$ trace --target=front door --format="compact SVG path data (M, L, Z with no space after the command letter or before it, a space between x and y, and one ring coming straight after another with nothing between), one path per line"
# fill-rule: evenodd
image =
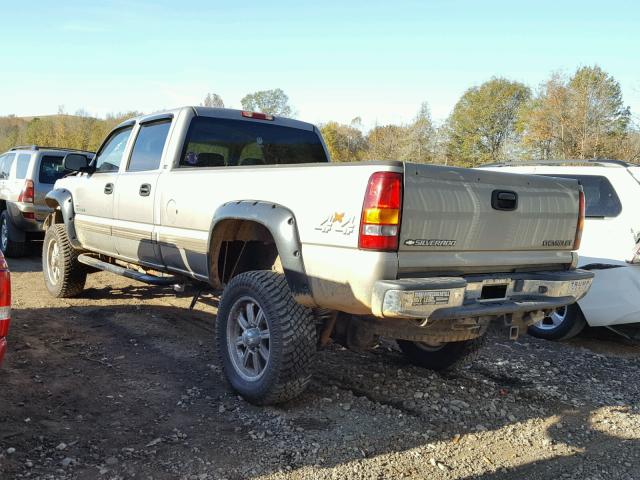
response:
M140 124L128 163L118 178L116 198L115 219L112 230L116 248L119 256L143 264L152 265L161 265L159 248L153 237L155 213L154 209L157 185L162 156L171 123L170 118L158 121Z
M76 231L81 243L92 250L111 255L116 253L112 235L112 228L114 208L114 198L117 190L118 170L125 153L132 130L131 125L112 132L101 148L94 159L95 171L91 174L83 174L77 178L73 199L74 203Z

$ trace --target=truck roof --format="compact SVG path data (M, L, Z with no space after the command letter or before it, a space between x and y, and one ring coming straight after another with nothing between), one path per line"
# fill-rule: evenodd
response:
M186 109L190 109L194 112L196 116L231 119L253 122L264 122L264 120L256 120L242 115L243 110L197 106L186 106L158 112L128 119L119 124L117 128L133 124L137 122L142 123L174 117L182 111ZM274 115L272 120L268 120L268 122L277 125L312 131L316 128L313 124L280 116Z

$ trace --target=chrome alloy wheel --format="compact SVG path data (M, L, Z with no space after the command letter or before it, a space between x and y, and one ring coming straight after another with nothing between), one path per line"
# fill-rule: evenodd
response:
M567 316L567 307L563 306L553 311L550 315L546 317L540 322L534 325L538 328L542 330L549 330L554 329L558 327L563 323Z
M255 299L249 296L243 296L232 305L227 323L227 346L234 369L245 381L256 381L263 376L269 363L270 353L270 334L267 319L263 310Z
M58 242L55 240L51 240L47 247L47 272L49 280L52 285L57 285L60 280L62 268L60 257L60 250Z

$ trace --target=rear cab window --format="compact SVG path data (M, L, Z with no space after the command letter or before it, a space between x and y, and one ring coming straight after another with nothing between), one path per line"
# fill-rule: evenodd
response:
M63 164L64 155L45 155L47 154L41 156L38 178L39 183L44 184L53 184L69 172L64 169Z
M618 196L614 188L608 179L604 176L590 175L544 174L548 176L575 179L582 185L585 197L585 217L615 217L620 214L622 210L622 206Z
M204 117L195 117L191 122L181 157L178 166L183 168L198 167L248 166L265 165L316 163L324 163L328 160L317 132L293 127L239 120Z

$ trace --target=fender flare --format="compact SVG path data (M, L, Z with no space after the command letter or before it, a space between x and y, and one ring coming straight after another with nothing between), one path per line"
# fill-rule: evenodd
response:
M62 188L50 190L46 195L45 200L46 205L55 211L60 210L66 230L67 236L72 246L77 249L82 248L76 233L75 224L75 214L72 195L69 190ZM45 230L54 222L51 214L45 221L44 226Z
M288 208L271 202L248 200L242 200L225 203L216 210L210 226L207 250L207 262L210 281L214 284L218 275L211 271L212 264L212 250L215 245L215 230L223 220L242 220L251 221L262 225L268 230L274 239L287 282L294 297L299 303L310 306L314 305L312 294L308 278L305 271L300 241L295 216Z

